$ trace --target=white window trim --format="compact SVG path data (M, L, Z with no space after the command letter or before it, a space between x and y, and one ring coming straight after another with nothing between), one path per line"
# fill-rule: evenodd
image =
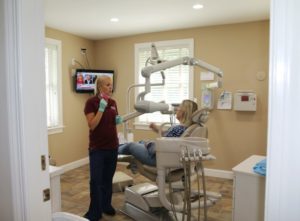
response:
M62 133L64 128L66 127L63 125L61 125L57 127L48 127L48 135L57 134L58 133Z
M179 44L190 45L188 46L190 53L189 57L194 57L194 39L190 38L188 39L182 39L174 40L160 41L154 42L157 48L172 45L181 45ZM138 53L141 48L149 48L150 50L152 42L149 42L145 43L141 43L135 44L135 84L139 84L139 64L139 60ZM193 100L194 98L194 68L190 68L189 79L189 99ZM135 129L144 130L150 130L149 128L149 124L147 123L137 122L135 119L133 123ZM135 93L134 91L135 99L138 93L138 88L135 88ZM166 78L169 76L165 76Z
M57 71L58 77L57 75L58 83L58 96L59 110L58 108L59 116L59 125L55 127L48 127L48 135L59 133L62 133L63 131L64 126L63 123L63 114L62 91L62 44L60 40L58 40L50 38L46 38L46 43L49 44L56 45L58 49L58 73Z

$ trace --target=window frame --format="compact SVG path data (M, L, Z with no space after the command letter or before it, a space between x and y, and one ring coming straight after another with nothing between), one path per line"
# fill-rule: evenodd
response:
M58 110L57 109L58 115L58 122L57 126L49 127L47 124L48 134L49 135L53 134L62 133L63 131L64 126L63 123L63 113L62 94L62 42L59 40L50 38L46 38L45 41L45 49L47 45L53 45L57 47L57 84ZM45 73L46 71L46 66L45 68ZM46 89L47 91L47 87L46 85ZM47 112L47 116L48 118L48 114Z
M194 39L190 38L188 39L180 39L176 40L158 41L154 43L159 51L160 46L161 47L172 47L176 48L176 46L180 46L184 45L188 48L189 52L189 57L194 57ZM148 49L151 50L151 44L154 42L148 42L144 43L138 43L134 45L135 67L135 84L140 84L139 81L139 75L141 74L139 71L139 51L144 49ZM189 82L188 86L189 88L188 92L189 96L187 99L189 99L193 100L194 98L194 68L189 68ZM138 117L134 120L133 124L135 127L135 129L148 130L149 130L149 126L148 128L149 123L139 121ZM135 98L136 98L139 92L138 89L140 88L135 88L134 92ZM159 125L165 122L159 122L161 123L156 123ZM168 78L167 74L165 77Z

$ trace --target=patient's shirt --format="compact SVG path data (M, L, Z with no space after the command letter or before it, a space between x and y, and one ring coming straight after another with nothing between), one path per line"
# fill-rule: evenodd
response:
M179 137L183 134L186 129L187 128L181 125L175 125L177 126L170 127L164 136L167 137Z
M165 133L164 137L179 137L183 134L186 129L187 128L181 125L176 125L171 127L170 127L166 133ZM146 147L151 158L155 158L156 152L155 143L152 141L140 141L140 143L143 143Z

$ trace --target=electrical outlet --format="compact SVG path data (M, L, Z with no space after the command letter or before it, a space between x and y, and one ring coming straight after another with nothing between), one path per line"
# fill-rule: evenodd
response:
M76 62L74 57L73 59L72 57L71 64L74 66Z

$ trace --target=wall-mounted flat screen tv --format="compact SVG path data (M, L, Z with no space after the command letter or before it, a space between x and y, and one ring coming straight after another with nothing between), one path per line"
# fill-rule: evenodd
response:
M101 70L83 69L76 69L74 80L74 84L75 90L77 93L94 93L94 90L97 78L104 75L108 76L112 78L113 86L114 84L114 71L112 70Z

